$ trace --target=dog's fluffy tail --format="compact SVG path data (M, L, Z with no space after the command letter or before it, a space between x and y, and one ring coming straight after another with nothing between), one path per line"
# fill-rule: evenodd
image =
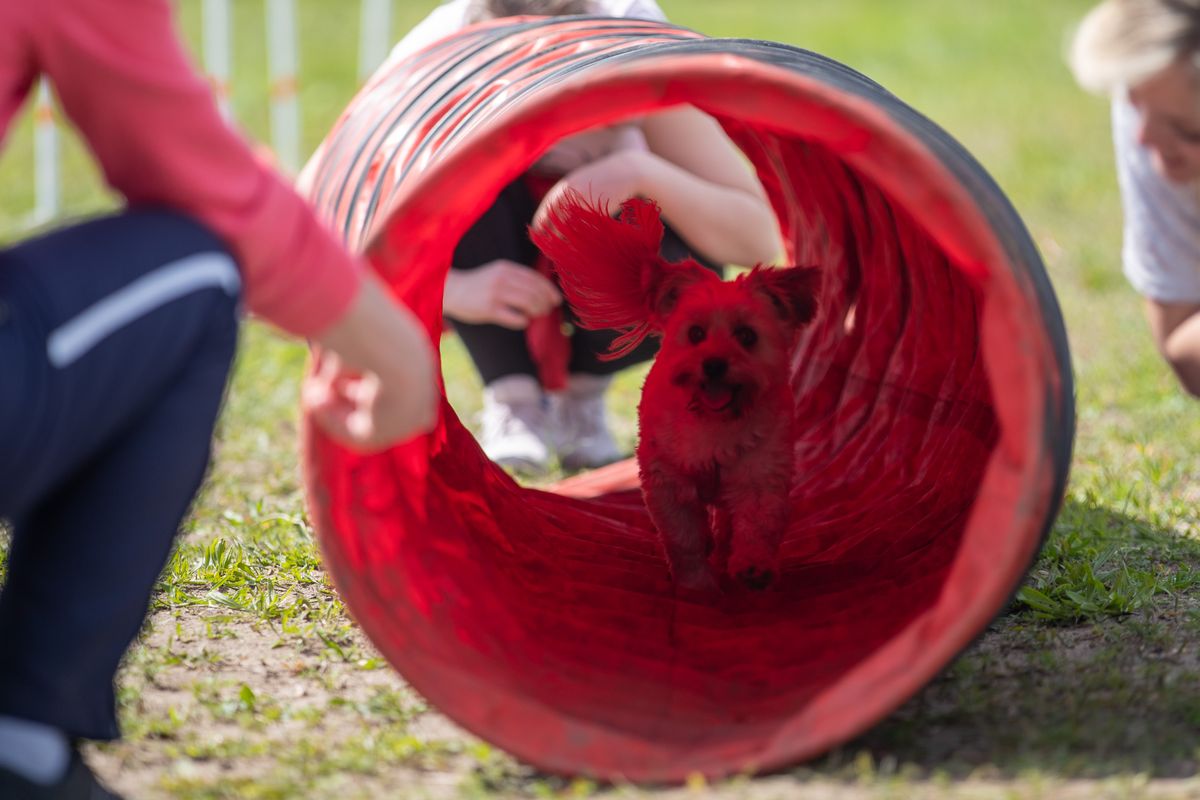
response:
M549 209L544 224L530 230L531 238L553 264L566 298L583 326L590 329L618 329L626 332L614 342L606 358L616 358L631 351L654 330L651 301L664 262L658 254L664 230L658 205L653 201L637 198L623 202L618 218L614 218L605 203L593 202L572 189Z

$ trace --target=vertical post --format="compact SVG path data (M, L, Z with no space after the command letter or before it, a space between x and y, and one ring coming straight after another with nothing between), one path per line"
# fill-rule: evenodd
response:
M267 0L266 10L267 50L270 79L270 95L272 147L279 162L293 176L298 169L300 160L300 122L297 79L298 59L295 0Z
M392 8L391 0L363 0L361 7L359 61L359 77L360 83L366 80L385 59L391 46Z
M202 15L204 65L222 114L229 120L232 116L230 97L231 63L232 59L230 7L229 0L204 0Z
M44 77L39 80L34 109L35 206L32 217L33 225L43 224L55 218L60 210L59 138L48 81Z

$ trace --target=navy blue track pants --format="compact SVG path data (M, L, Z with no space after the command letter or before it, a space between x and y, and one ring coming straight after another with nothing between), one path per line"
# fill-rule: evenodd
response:
M116 738L113 681L120 659L142 624L151 593L208 463L211 437L236 345L239 275L233 260L217 237L190 219L165 211L132 211L66 228L0 251L0 514L12 527L7 579L0 593L0 714L44 722L79 738Z

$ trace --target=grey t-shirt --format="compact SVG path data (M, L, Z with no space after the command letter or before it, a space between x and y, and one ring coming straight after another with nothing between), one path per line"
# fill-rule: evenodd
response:
M1123 264L1126 277L1138 292L1153 300L1176 303L1200 302L1200 188L1195 185L1176 185L1166 180L1153 169L1149 154L1136 140L1139 121L1138 113L1122 93L1114 96L1112 108L1113 132L1124 216Z

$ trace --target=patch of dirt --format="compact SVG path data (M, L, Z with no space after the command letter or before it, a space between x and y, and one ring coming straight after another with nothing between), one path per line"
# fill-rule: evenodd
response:
M348 641L338 641L343 651L361 657L343 662L316 638L284 637L269 627L208 609L155 612L122 672L123 719L128 739L115 744L90 748L87 759L110 786L137 799L179 796L163 787L178 785L233 784L242 779L280 788L311 783L324 787L319 796L393 797L395 787L420 785L423 797L452 797L460 775L471 768L459 752L475 741L442 715L426 711L424 704L381 659L378 668L363 668L378 656L359 630L353 628ZM412 765L382 764L335 769L327 765L352 756L340 753L347 743L359 742L368 753L373 728L432 744L429 754L415 753ZM433 773L422 762L438 767Z
M1001 619L959 663L868 734L821 760L784 774L720 784L651 789L620 787L600 792L618 798L757 800L875 800L881 798L1050 798L1054 800L1200 797L1196 757L1200 743L1200 687L1194 683L1200 651L1192 608L1079 628L1044 628L1010 617ZM345 660L314 635L282 635L269 626L210 609L156 612L122 674L128 741L89 749L88 758L105 780L132 798L410 798L581 796L587 787L541 777L483 745L421 701L387 665L369 668L378 656L357 628L337 641Z

